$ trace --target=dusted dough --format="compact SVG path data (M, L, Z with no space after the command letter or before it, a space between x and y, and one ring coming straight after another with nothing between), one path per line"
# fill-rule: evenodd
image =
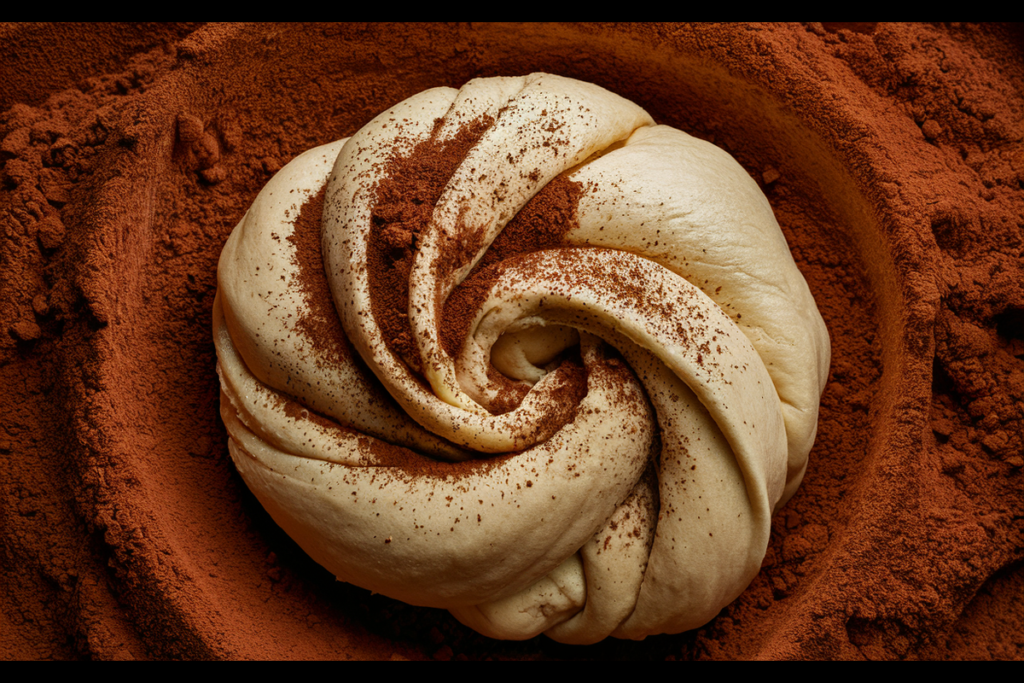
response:
M630 639L699 627L740 594L759 569L768 541L771 515L798 487L814 437L818 402L830 363L827 331L764 196L742 168L722 150L653 121L641 108L596 86L547 74L473 80L460 90L438 88L416 95L377 117L352 137L302 154L272 178L233 233L221 256L214 326L231 454L242 476L273 517L312 557L344 580L413 604L448 608L464 623L495 638L524 639L543 632L562 642L592 643L611 635ZM484 114L495 119L455 172L420 239L410 282L410 321L424 370L422 379L387 347L371 312L366 250L375 187L392 155L432 136L451 136ZM560 173L584 186L576 227L565 239L579 248L536 252L504 268L478 311L459 355L450 358L439 341L439 309L517 210ZM295 322L305 309L289 237L300 206L326 184L322 252L334 302L352 349L330 348L339 341L307 339ZM545 366L565 347L579 344L586 372L586 395L575 410L559 398L572 381L566 369ZM518 408L501 415L490 414L501 388L487 375L490 362L508 376L532 387ZM482 236L481 248L458 263L439 266L441 252L469 225ZM390 460L376 439L431 456L429 468ZM392 397L382 396L367 367Z

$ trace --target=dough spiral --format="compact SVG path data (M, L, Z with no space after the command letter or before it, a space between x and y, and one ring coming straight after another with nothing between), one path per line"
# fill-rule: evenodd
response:
M231 454L244 480L279 524L314 558L341 579L413 604L447 608L464 623L493 638L524 639L542 632L561 642L592 643L609 636L636 638L699 627L740 594L757 572L767 546L771 515L799 486L814 437L818 402L829 367L828 333L763 194L731 156L709 144L655 122L637 106L594 85L546 74L473 80L460 89L438 88L414 96L377 117L352 137L302 153L271 180L232 234L221 256L213 326ZM480 132L458 163L413 241L408 278L408 344L402 348L382 330L373 251L381 229L379 190L392 171L422 143L446 144L474 126ZM543 188L561 177L581 188L572 223L557 248L522 253L482 269L476 268L502 229ZM313 314L310 291L297 266L296 216L322 192L322 259L342 334L299 324ZM468 283L477 283L465 338L454 353L445 345L445 305Z

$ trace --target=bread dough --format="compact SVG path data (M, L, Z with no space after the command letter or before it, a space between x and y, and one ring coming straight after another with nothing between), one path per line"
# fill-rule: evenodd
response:
M380 115L352 137L302 153L271 180L231 235L220 259L214 322L224 417L237 470L272 516L312 557L343 580L412 604L448 608L459 620L494 638L523 639L542 633L565 643L594 643L610 635L636 639L699 627L740 594L758 571L767 546L772 512L795 492L805 470L829 363L828 333L763 193L728 153L676 130L656 124L641 108L597 86L545 73L470 81L462 89L438 88L418 94ZM443 139L484 115L494 120L456 169L418 242L410 280L409 322L422 362L422 376L389 349L371 311L367 250L375 188L388 171L387 161L431 137ZM450 357L439 340L441 308L510 219L546 184L563 173L585 188L566 247L527 254L504 267L477 311L459 355ZM322 234L324 269L346 340L312 339L296 322L310 307L301 286L291 237L300 208L325 187ZM585 372L585 396L568 406L574 370L547 363L569 345L578 345ZM502 390L492 366L530 389L518 408L497 416L490 411ZM444 250L470 231L478 248L452 261Z

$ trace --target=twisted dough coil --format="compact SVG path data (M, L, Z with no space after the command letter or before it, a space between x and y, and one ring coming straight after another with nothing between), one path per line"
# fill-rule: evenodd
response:
M764 196L739 165L720 149L653 121L641 108L596 86L544 73L523 77L473 80L459 90L437 87L385 111L352 137L302 153L271 180L231 235L220 258L214 332L231 455L242 477L273 517L311 556L343 580L413 604L447 608L460 620L492 638L525 639L542 632L561 642L593 643L610 635L635 639L699 627L740 594L761 566L773 513L798 487L815 435L818 402L830 363L827 331ZM473 124L482 132L457 165L416 238L408 282L408 326L415 352L400 353L377 319L370 262L378 191L398 162L423 143L451 143ZM561 247L517 255L495 266L477 294L461 349L452 355L443 343L445 306L508 222L555 178L567 178L583 189ZM319 313L298 265L297 216L322 191L322 262L342 331L300 324ZM511 384L518 393L513 406L499 407Z

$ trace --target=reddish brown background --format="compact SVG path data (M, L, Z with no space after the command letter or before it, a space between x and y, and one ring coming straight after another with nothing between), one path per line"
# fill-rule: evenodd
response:
M812 23L787 25L397 25L37 25L0 27L0 543L0 654L11 659L64 658L1014 658L1024 657L1024 408L1024 40L1019 26ZM232 470L220 419L210 318L219 248L265 181L298 152L354 132L378 112L423 88L541 70L591 81L639 102L658 120L719 144L763 186L832 334L834 361L804 487L777 517L763 571L739 600L698 632L571 648L540 638L522 643L493 642L462 627L444 612L410 607L334 581L276 528Z

